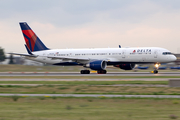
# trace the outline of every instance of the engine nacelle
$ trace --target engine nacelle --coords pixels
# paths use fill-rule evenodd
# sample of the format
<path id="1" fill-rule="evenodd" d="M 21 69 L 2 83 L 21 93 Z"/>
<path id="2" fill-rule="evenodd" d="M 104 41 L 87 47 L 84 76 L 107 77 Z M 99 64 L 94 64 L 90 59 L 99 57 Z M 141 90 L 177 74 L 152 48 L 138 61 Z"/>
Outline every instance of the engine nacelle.
<path id="1" fill-rule="evenodd" d="M 106 69 L 107 64 L 106 61 L 98 60 L 96 61 L 90 62 L 90 63 L 86 65 L 86 67 L 91 68 L 93 70 L 102 70 Z"/>
<path id="2" fill-rule="evenodd" d="M 115 65 L 115 67 L 119 67 L 120 69 L 127 70 L 131 70 L 135 68 L 135 64 L 118 64 L 120 65 Z"/>

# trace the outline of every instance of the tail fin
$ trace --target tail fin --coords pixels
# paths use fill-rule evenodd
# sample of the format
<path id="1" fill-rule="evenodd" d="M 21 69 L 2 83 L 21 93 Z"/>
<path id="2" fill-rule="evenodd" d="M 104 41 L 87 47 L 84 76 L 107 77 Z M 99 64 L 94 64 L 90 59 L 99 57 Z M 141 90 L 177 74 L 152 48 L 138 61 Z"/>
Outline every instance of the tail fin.
<path id="1" fill-rule="evenodd" d="M 32 30 L 28 25 L 26 22 L 21 22 L 23 23 L 19 23 L 24 37 L 26 44 L 27 48 L 31 51 L 34 52 L 36 51 L 49 50 L 38 37 Z"/>
<path id="2" fill-rule="evenodd" d="M 29 49 L 25 43 L 25 47 L 27 51 L 30 55 L 33 55 L 31 51 Z"/>

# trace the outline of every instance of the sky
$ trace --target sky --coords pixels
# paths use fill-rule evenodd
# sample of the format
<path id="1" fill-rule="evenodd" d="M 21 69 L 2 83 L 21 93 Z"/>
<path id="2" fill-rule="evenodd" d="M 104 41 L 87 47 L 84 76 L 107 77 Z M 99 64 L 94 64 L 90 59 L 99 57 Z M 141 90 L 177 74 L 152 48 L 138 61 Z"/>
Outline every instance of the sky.
<path id="1" fill-rule="evenodd" d="M 180 53 L 180 0 L 0 0 L 0 46 L 4 49 L 6 53 L 11 52 L 15 52 L 26 53 L 26 50 L 24 46 L 25 42 L 21 30 L 19 26 L 19 22 L 27 22 L 36 34 L 44 43 L 47 47 L 52 49 L 81 48 L 117 48 L 119 44 L 123 47 L 160 47 L 165 48 L 174 53 Z"/>

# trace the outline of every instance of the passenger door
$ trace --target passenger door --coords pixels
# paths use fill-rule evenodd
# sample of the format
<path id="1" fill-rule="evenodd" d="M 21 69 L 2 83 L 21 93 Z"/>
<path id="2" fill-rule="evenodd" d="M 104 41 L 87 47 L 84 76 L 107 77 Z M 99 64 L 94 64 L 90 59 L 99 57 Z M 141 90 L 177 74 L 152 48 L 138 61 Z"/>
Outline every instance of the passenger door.
<path id="1" fill-rule="evenodd" d="M 158 51 L 156 49 L 154 52 L 154 58 L 157 58 L 158 56 Z"/>
<path id="2" fill-rule="evenodd" d="M 126 58 L 126 51 L 124 49 L 122 52 L 122 58 Z"/>

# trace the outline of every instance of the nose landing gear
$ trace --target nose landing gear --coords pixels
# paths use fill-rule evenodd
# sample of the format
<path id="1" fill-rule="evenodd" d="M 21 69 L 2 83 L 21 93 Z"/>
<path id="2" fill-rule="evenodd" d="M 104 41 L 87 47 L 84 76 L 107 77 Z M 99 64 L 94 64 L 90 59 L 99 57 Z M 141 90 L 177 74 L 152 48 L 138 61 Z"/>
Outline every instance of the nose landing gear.
<path id="1" fill-rule="evenodd" d="M 158 63 L 154 64 L 155 70 L 154 69 L 153 73 L 156 74 L 158 73 L 158 69 L 160 65 L 161 64 Z"/>
<path id="2" fill-rule="evenodd" d="M 158 73 L 158 70 L 155 69 L 153 73 L 156 74 Z"/>

